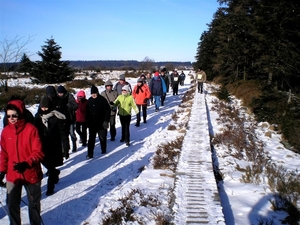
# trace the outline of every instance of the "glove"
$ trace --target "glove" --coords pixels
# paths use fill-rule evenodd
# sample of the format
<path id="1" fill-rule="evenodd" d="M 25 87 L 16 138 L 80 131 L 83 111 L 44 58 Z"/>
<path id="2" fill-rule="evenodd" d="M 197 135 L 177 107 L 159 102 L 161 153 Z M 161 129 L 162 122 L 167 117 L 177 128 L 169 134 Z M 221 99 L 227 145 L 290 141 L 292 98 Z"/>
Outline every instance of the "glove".
<path id="1" fill-rule="evenodd" d="M 29 165 L 26 161 L 22 161 L 24 162 L 16 163 L 13 167 L 13 169 L 19 173 L 23 173 L 28 167 L 29 169 Z"/>
<path id="2" fill-rule="evenodd" d="M 114 105 L 114 101 L 113 103 L 111 100 L 110 105 Z"/>
<path id="3" fill-rule="evenodd" d="M 147 103 L 149 99 L 147 98 L 145 99 L 144 99 L 143 103 Z"/>
<path id="4" fill-rule="evenodd" d="M 103 123 L 103 127 L 104 129 L 108 129 L 108 122 L 104 121 Z"/>
<path id="5" fill-rule="evenodd" d="M 3 180 L 5 176 L 5 173 L 4 172 L 0 172 L 0 186 L 4 187 L 5 186 L 5 182 L 4 184 Z"/>

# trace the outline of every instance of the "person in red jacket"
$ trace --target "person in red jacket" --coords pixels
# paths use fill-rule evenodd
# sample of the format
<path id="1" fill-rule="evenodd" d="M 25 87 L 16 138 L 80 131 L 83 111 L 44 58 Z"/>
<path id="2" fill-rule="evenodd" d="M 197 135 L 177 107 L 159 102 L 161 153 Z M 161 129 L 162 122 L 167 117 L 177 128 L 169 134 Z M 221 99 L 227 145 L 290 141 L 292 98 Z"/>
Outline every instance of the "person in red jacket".
<path id="1" fill-rule="evenodd" d="M 0 180 L 2 184 L 6 174 L 7 201 L 10 223 L 14 225 L 21 224 L 20 207 L 22 191 L 22 187 L 24 186 L 27 193 L 28 203 L 28 207 L 30 224 L 41 224 L 41 218 L 40 213 L 41 207 L 40 203 L 41 197 L 41 182 L 43 175 L 40 164 L 44 156 L 42 149 L 42 146 L 38 131 L 33 124 L 26 122 L 25 117 L 25 108 L 24 103 L 20 100 L 11 100 L 7 105 L 5 110 L 8 121 L 8 125 L 2 130 L 1 137 L 0 166 Z"/>
<path id="2" fill-rule="evenodd" d="M 135 126 L 139 127 L 140 125 L 141 117 L 140 113 L 142 108 L 143 116 L 143 122 L 145 123 L 147 122 L 146 117 L 147 119 L 147 103 L 151 95 L 148 85 L 144 83 L 143 79 L 141 78 L 139 78 L 137 82 L 137 84 L 134 88 L 132 93 L 133 97 L 134 98 L 139 111 L 137 115 L 137 121 L 135 125 Z"/>
<path id="3" fill-rule="evenodd" d="M 76 101 L 78 104 L 78 108 L 75 112 L 76 116 L 76 131 L 80 137 L 80 140 L 82 144 L 82 146 L 86 146 L 87 142 L 87 127 L 85 119 L 86 117 L 87 105 L 87 101 L 85 93 L 83 90 L 80 90 L 77 95 L 77 97 Z"/>

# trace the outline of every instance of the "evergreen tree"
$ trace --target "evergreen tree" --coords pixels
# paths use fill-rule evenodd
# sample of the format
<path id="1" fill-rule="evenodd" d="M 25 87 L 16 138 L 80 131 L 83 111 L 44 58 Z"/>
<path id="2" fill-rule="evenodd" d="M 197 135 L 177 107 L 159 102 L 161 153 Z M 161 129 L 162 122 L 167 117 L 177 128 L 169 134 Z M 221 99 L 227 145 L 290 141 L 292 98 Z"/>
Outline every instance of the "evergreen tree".
<path id="1" fill-rule="evenodd" d="M 43 83 L 58 83 L 73 80 L 74 76 L 74 73 L 71 67 L 69 67 L 69 62 L 67 61 L 61 61 L 61 50 L 60 52 L 61 47 L 55 42 L 53 38 L 49 39 L 47 39 L 46 44 L 47 45 L 42 46 L 42 51 L 37 53 L 42 59 L 42 61 L 38 61 L 35 66 L 32 75 Z"/>
<path id="2" fill-rule="evenodd" d="M 26 73 L 31 73 L 32 70 L 34 65 L 26 54 L 24 53 L 20 61 L 18 69 L 19 72 L 24 72 L 26 76 L 28 74 Z"/>

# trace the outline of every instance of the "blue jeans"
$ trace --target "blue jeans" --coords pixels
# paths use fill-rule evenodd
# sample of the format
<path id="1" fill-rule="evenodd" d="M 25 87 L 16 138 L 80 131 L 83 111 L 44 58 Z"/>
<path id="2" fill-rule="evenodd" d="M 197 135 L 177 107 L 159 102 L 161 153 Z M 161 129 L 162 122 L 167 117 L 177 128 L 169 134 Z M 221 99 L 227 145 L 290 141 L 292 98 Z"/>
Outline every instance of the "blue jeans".
<path id="1" fill-rule="evenodd" d="M 152 96 L 154 97 L 155 105 L 155 109 L 159 109 L 159 108 L 161 105 L 161 96 L 160 95 L 158 96 Z"/>

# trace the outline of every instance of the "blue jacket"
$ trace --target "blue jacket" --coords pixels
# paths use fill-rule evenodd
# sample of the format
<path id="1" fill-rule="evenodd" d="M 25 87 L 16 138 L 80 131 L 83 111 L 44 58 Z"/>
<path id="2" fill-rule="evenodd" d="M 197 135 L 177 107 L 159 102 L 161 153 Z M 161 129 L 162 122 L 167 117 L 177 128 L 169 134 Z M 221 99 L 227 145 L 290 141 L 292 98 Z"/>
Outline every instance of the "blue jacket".
<path id="1" fill-rule="evenodd" d="M 150 91 L 153 96 L 160 96 L 166 93 L 167 89 L 166 88 L 166 84 L 164 80 L 161 76 L 154 76 L 151 80 L 150 84 L 149 88 L 150 86 Z"/>

